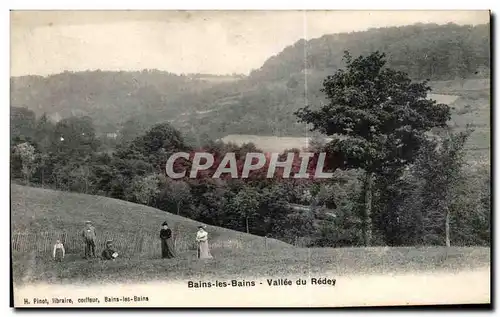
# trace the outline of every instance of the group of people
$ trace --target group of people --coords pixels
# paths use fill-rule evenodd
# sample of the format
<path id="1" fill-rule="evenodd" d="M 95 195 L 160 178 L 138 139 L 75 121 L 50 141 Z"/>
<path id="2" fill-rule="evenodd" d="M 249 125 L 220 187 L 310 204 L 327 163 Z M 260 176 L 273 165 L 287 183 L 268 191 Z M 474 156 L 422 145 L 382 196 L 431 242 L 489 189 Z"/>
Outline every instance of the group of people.
<path id="1" fill-rule="evenodd" d="M 85 259 L 94 258 L 96 257 L 95 251 L 96 247 L 96 231 L 91 221 L 85 221 L 85 227 L 82 232 L 82 236 L 85 244 Z M 168 226 L 167 222 L 164 222 L 160 231 L 161 247 L 162 258 L 170 259 L 176 257 L 174 246 L 172 242 L 172 231 Z M 198 230 L 195 239 L 197 243 L 197 257 L 201 259 L 208 259 L 213 258 L 210 252 L 208 242 L 208 233 L 205 229 L 205 226 L 198 226 Z M 118 253 L 113 246 L 112 240 L 107 240 L 104 249 L 101 254 L 101 258 L 104 260 L 114 260 L 118 257 Z M 63 243 L 59 240 L 57 240 L 53 249 L 53 257 L 55 261 L 59 262 L 63 260 L 65 256 L 65 249 Z"/>
<path id="2" fill-rule="evenodd" d="M 82 232 L 82 236 L 85 244 L 85 253 L 84 258 L 87 259 L 96 257 L 95 248 L 96 250 L 96 231 L 91 221 L 85 221 L 85 227 Z M 101 258 L 104 260 L 115 260 L 118 256 L 118 252 L 114 249 L 112 240 L 106 240 L 105 247 L 101 254 Z M 60 262 L 64 259 L 65 255 L 65 249 L 63 243 L 59 240 L 57 240 L 54 246 L 53 251 L 53 257 L 55 261 Z"/>
<path id="3" fill-rule="evenodd" d="M 172 232 L 167 223 L 168 222 L 164 222 L 160 231 L 161 246 L 162 252 L 162 258 L 175 258 L 175 252 L 174 247 L 171 240 L 172 236 Z M 198 226 L 198 230 L 196 235 L 197 249 L 197 257 L 201 259 L 208 259 L 213 258 L 210 252 L 208 242 L 208 233 L 205 229 L 205 226 Z"/>

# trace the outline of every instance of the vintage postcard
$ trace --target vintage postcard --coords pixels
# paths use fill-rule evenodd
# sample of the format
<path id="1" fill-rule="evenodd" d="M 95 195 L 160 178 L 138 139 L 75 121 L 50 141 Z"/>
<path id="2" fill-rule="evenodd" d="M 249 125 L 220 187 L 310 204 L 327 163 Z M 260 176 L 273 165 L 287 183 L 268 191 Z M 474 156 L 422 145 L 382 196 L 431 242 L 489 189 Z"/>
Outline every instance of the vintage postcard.
<path id="1" fill-rule="evenodd" d="M 489 11 L 11 11 L 10 137 L 11 253 L 14 308 L 62 307 L 359 307 L 458 304 L 491 304 L 491 44 Z"/>

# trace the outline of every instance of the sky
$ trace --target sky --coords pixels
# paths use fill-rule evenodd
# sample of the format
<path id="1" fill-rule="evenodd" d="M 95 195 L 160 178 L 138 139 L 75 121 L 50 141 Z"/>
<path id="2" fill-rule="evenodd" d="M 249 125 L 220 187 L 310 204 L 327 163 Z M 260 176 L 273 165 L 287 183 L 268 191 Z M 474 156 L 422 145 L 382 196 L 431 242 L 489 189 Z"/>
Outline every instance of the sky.
<path id="1" fill-rule="evenodd" d="M 175 73 L 248 74 L 251 70 L 260 68 L 266 60 L 301 39 L 317 38 L 329 34 L 366 30 L 370 28 L 406 25 L 417 23 L 433 23 L 442 24 L 451 23 L 476 25 L 489 22 L 489 11 L 271 11 L 11 11 L 11 76 L 34 75 L 44 76 L 65 71 L 104 70 L 130 70 L 157 69 Z"/>

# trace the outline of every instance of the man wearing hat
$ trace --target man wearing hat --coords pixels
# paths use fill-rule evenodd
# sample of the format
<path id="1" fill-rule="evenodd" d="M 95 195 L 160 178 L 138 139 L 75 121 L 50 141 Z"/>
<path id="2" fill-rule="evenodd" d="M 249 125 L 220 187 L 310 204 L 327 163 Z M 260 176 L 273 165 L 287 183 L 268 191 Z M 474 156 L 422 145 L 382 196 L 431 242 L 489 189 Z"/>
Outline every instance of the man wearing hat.
<path id="1" fill-rule="evenodd" d="M 91 256 L 95 257 L 95 248 L 96 234 L 95 229 L 90 220 L 85 222 L 85 227 L 82 233 L 85 243 L 85 258 L 87 259 L 91 257 Z"/>
<path id="2" fill-rule="evenodd" d="M 116 251 L 113 247 L 112 242 L 112 240 L 107 240 L 106 242 L 106 246 L 102 253 L 102 256 L 103 260 L 113 260 L 113 261 L 118 257 L 118 253 Z"/>

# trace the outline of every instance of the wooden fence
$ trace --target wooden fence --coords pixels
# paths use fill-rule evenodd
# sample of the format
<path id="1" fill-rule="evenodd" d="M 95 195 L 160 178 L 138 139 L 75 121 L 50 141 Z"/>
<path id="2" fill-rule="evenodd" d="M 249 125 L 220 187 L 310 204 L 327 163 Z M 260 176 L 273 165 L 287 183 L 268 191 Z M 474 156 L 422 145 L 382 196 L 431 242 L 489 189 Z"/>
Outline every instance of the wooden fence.
<path id="1" fill-rule="evenodd" d="M 30 253 L 32 252 L 46 254 L 52 252 L 56 240 L 60 240 L 64 245 L 67 254 L 84 254 L 84 243 L 80 232 L 73 232 L 55 231 L 53 232 L 39 232 L 35 233 L 19 232 L 13 232 L 11 236 L 11 246 L 13 252 L 22 253 Z M 96 255 L 100 254 L 104 248 L 106 240 L 112 240 L 115 248 L 125 257 L 141 256 L 150 257 L 156 257 L 160 255 L 161 251 L 161 243 L 158 234 L 139 232 L 135 233 L 104 233 L 97 238 L 96 245 Z M 273 248 L 273 246 L 268 244 L 268 238 L 260 237 L 251 240 L 236 238 L 227 240 L 216 239 L 209 243 L 211 249 L 231 249 L 248 248 L 252 249 L 265 250 Z M 174 234 L 173 241 L 176 252 L 183 252 L 191 250 L 196 250 L 197 245 L 192 236 Z"/>

